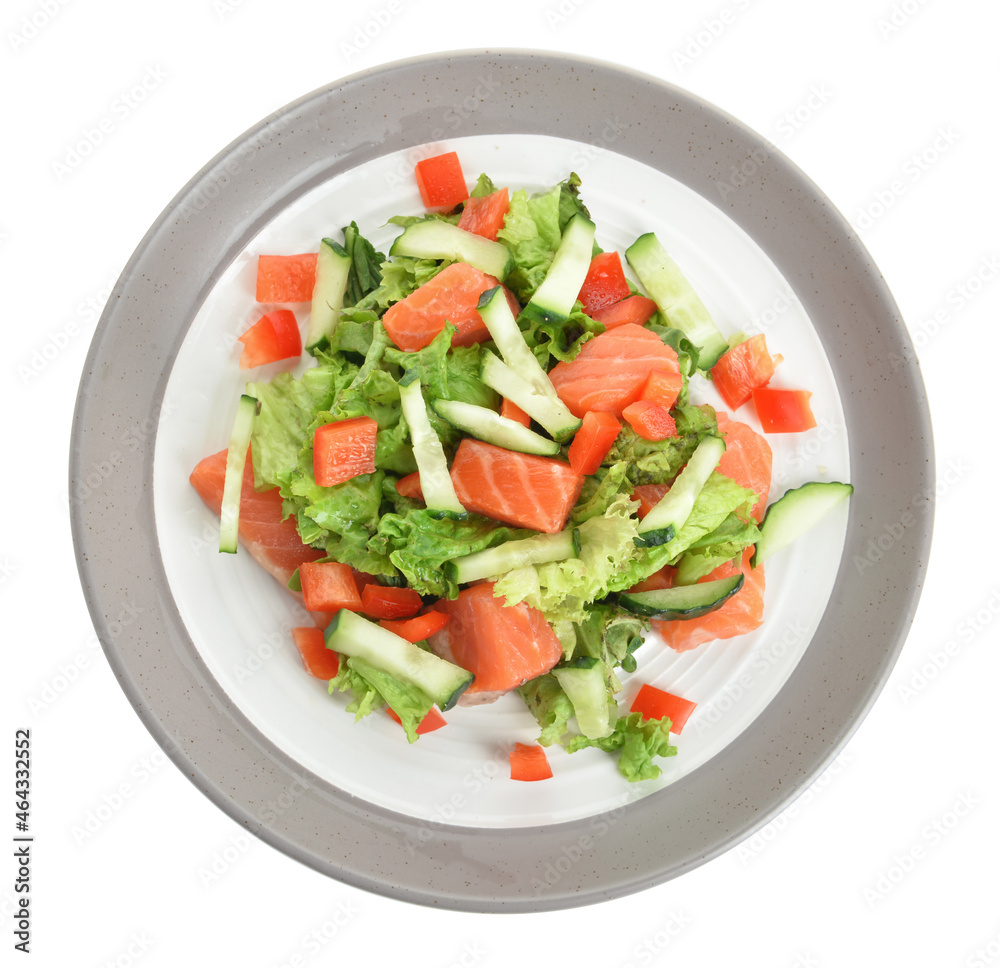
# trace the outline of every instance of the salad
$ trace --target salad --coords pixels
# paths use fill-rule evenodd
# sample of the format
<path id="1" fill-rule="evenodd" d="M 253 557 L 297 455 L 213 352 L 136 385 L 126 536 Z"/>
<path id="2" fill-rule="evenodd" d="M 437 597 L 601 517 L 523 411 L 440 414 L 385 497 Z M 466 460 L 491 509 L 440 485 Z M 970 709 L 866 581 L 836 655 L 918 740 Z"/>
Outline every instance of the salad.
<path id="1" fill-rule="evenodd" d="M 302 357 L 304 340 L 291 305 L 311 302 L 304 347 L 315 365 L 246 384 L 228 448 L 199 462 L 190 481 L 221 518 L 220 551 L 235 552 L 239 542 L 311 610 L 316 626 L 292 630 L 306 671 L 325 681 L 356 719 L 385 708 L 412 741 L 446 723 L 441 714 L 456 704 L 483 704 L 515 689 L 540 728 L 536 745 L 517 744 L 511 755 L 512 779 L 551 777 L 545 747 L 598 748 L 612 754 L 629 782 L 655 778 L 696 704 L 641 680 L 642 648 L 651 629 L 677 652 L 750 631 L 763 622 L 764 562 L 851 494 L 850 484 L 810 481 L 767 507 L 772 455 L 766 437 L 727 413 L 691 399 L 692 376 L 710 377 L 731 411 L 751 405 L 767 433 L 801 432 L 814 426 L 807 391 L 770 386 L 776 364 L 762 335 L 725 337 L 653 232 L 640 236 L 623 254 L 603 251 L 575 175 L 538 194 L 496 186 L 484 173 L 470 192 L 455 152 L 418 162 L 415 174 L 427 211 L 389 220 L 402 229 L 387 255 L 376 251 L 354 221 L 312 253 L 259 256 L 256 297 L 268 310 L 243 336 L 242 369 Z M 642 683 L 629 710 L 618 707 L 623 675 Z"/>

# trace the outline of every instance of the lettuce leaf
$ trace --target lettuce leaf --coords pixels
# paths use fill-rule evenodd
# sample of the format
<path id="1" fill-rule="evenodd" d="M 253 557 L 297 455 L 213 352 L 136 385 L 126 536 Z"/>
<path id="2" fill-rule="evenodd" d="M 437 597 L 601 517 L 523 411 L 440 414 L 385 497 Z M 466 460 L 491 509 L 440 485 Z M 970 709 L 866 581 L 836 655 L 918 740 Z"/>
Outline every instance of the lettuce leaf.
<path id="1" fill-rule="evenodd" d="M 422 284 L 430 280 L 449 263 L 401 256 L 395 256 L 389 261 L 383 261 L 380 267 L 381 279 L 379 286 L 358 302 L 356 308 L 368 310 L 384 310 L 392 304 L 406 297 Z"/>
<path id="2" fill-rule="evenodd" d="M 592 739 L 582 736 L 575 736 L 565 744 L 568 751 L 572 753 L 585 748 L 594 747 L 610 752 L 620 751 L 618 762 L 619 771 L 630 783 L 655 778 L 663 771 L 652 761 L 655 756 L 667 757 L 676 755 L 678 749 L 669 742 L 671 723 L 669 719 L 644 719 L 641 713 L 636 712 L 619 718 L 613 732 L 607 737 Z"/>
<path id="3" fill-rule="evenodd" d="M 342 229 L 345 241 L 344 246 L 352 261 L 348 275 L 348 279 L 344 302 L 344 306 L 354 306 L 370 293 L 380 286 L 382 278 L 382 265 L 386 260 L 386 255 L 375 250 L 373 245 L 362 235 L 355 221 L 353 221 Z"/>
<path id="4" fill-rule="evenodd" d="M 747 547 L 756 543 L 760 536 L 760 532 L 754 519 L 746 520 L 737 513 L 732 511 L 715 530 L 694 541 L 678 559 L 677 583 L 689 584 L 708 574 L 724 562 L 738 558 Z"/>
<path id="5" fill-rule="evenodd" d="M 710 547 L 714 539 L 710 537 L 734 512 L 747 523 L 751 520 L 751 511 L 758 496 L 717 471 L 713 471 L 698 496 L 688 518 L 675 536 L 663 546 L 673 563 L 684 552 L 693 547 Z M 719 543 L 725 543 L 733 533 L 723 534 Z"/>
<path id="6" fill-rule="evenodd" d="M 574 715 L 573 705 L 555 677 L 550 674 L 544 674 L 519 687 L 518 692 L 529 710 L 537 721 L 541 729 L 538 739 L 539 744 L 547 747 L 561 742 L 568 729 L 568 722 Z"/>
<path id="7" fill-rule="evenodd" d="M 485 173 L 481 173 L 478 178 L 476 184 L 470 193 L 470 197 L 484 197 L 492 194 L 498 190 L 496 186 L 493 182 Z"/>
<path id="8" fill-rule="evenodd" d="M 585 342 L 605 331 L 604 325 L 586 315 L 578 302 L 570 315 L 564 320 L 547 321 L 537 318 L 529 320 L 527 326 L 522 330 L 525 340 L 544 369 L 549 370 L 555 362 L 574 360 Z"/>
<path id="9" fill-rule="evenodd" d="M 705 435 L 717 433 L 717 424 L 714 409 L 705 405 L 678 407 L 671 411 L 676 421 L 678 436 L 658 441 L 648 441 L 636 434 L 632 428 L 625 424 L 604 460 L 603 466 L 608 466 L 620 461 L 628 462 L 628 478 L 634 485 L 645 484 L 671 483 L 690 458 L 700 441 Z"/>
<path id="10" fill-rule="evenodd" d="M 523 304 L 529 300 L 543 280 L 561 240 L 560 211 L 561 186 L 557 185 L 543 193 L 531 196 L 523 189 L 513 192 L 504 226 L 498 233 L 498 240 L 506 244 L 513 254 L 514 266 L 504 281 Z"/>

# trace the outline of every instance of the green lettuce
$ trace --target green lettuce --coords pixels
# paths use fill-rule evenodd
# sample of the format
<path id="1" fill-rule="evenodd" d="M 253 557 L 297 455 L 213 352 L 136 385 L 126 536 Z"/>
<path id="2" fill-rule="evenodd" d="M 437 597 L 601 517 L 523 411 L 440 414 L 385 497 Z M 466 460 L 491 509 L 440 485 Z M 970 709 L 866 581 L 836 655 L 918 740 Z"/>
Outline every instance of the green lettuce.
<path id="1" fill-rule="evenodd" d="M 751 521 L 751 511 L 758 496 L 717 471 L 713 471 L 696 499 L 691 512 L 684 524 L 673 538 L 663 546 L 672 561 L 676 560 L 682 553 L 693 547 L 711 547 L 713 542 L 725 544 L 737 533 L 732 523 L 717 541 L 712 536 L 734 513 L 745 522 Z M 754 523 L 752 531 L 757 531 Z"/>
<path id="2" fill-rule="evenodd" d="M 545 674 L 529 681 L 517 689 L 519 694 L 538 723 L 541 729 L 538 739 L 539 744 L 546 747 L 561 743 L 568 730 L 568 724 L 574 713 L 573 705 L 555 677 L 550 674 Z"/>
<path id="3" fill-rule="evenodd" d="M 345 241 L 344 247 L 351 259 L 351 267 L 348 274 L 348 279 L 344 302 L 344 306 L 355 306 L 365 297 L 380 286 L 382 277 L 382 265 L 386 260 L 386 255 L 375 250 L 373 246 L 361 233 L 356 223 L 354 221 L 342 229 Z"/>
<path id="4" fill-rule="evenodd" d="M 607 737 L 592 739 L 582 736 L 575 736 L 565 744 L 570 753 L 586 748 L 595 747 L 608 752 L 620 751 L 618 762 L 619 771 L 630 783 L 657 778 L 662 771 L 659 766 L 653 763 L 654 756 L 667 757 L 676 755 L 678 749 L 670 743 L 670 720 L 666 718 L 660 719 L 646 719 L 637 712 L 619 718 L 613 732 Z"/>
<path id="5" fill-rule="evenodd" d="M 527 302 L 544 279 L 561 240 L 560 209 L 561 186 L 557 185 L 543 193 L 531 196 L 523 189 L 513 192 L 504 226 L 498 233 L 498 240 L 506 244 L 513 255 L 514 267 L 507 275 L 505 282 L 523 303 Z"/>
<path id="6" fill-rule="evenodd" d="M 394 303 L 403 299 L 420 286 L 434 277 L 449 263 L 401 256 L 396 256 L 390 261 L 385 261 L 380 265 L 381 279 L 380 285 L 357 303 L 357 308 L 369 310 L 384 310 Z"/>
<path id="7" fill-rule="evenodd" d="M 544 369 L 549 370 L 555 362 L 574 360 L 585 342 L 605 331 L 604 325 L 586 315 L 578 303 L 567 319 L 548 320 L 537 317 L 531 318 L 522 331 L 525 340 Z"/>
<path id="8" fill-rule="evenodd" d="M 695 540 L 679 558 L 677 580 L 683 584 L 693 583 L 725 562 L 739 558 L 745 549 L 759 540 L 760 532 L 754 519 L 748 520 L 732 511 L 716 529 Z"/>
<path id="9" fill-rule="evenodd" d="M 628 425 L 624 425 L 604 460 L 604 467 L 622 461 L 627 462 L 629 479 L 633 485 L 671 483 L 687 462 L 704 436 L 717 433 L 717 422 L 713 408 L 706 406 L 686 406 L 675 408 L 672 412 L 677 425 L 677 436 L 658 441 L 648 441 L 641 437 Z"/>
<path id="10" fill-rule="evenodd" d="M 485 173 L 481 173 L 476 184 L 470 193 L 470 197 L 484 197 L 494 193 L 498 190 L 496 186 L 493 182 Z"/>

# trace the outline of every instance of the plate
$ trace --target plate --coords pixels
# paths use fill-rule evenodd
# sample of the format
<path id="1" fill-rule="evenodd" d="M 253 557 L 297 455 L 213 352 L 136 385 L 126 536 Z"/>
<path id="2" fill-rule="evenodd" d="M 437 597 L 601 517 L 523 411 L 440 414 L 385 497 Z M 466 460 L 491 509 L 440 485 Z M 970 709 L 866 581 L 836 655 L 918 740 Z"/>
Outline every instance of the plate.
<path id="1" fill-rule="evenodd" d="M 823 195 L 772 146 L 720 111 L 667 84 L 609 65 L 539 52 L 456 53 L 398 63 L 355 76 L 290 105 L 228 147 L 186 186 L 146 236 L 120 279 L 91 347 L 75 414 L 72 461 L 73 527 L 81 576 L 95 625 L 124 689 L 153 735 L 203 791 L 241 823 L 286 853 L 348 883 L 409 900 L 467 910 L 538 910 L 586 903 L 639 890 L 701 864 L 768 822 L 834 757 L 876 697 L 903 642 L 917 599 L 931 525 L 932 458 L 927 407 L 913 353 L 890 295 L 863 247 Z M 500 708 L 489 729 L 463 709 L 454 732 L 457 753 L 423 741 L 410 751 L 388 720 L 356 726 L 294 668 L 286 637 L 295 612 L 268 577 L 240 570 L 253 563 L 209 554 L 211 524 L 182 483 L 196 459 L 223 446 L 239 374 L 227 386 L 235 336 L 248 322 L 247 278 L 257 251 L 291 251 L 348 220 L 420 209 L 409 180 L 415 151 L 429 153 L 454 147 L 500 181 L 540 188 L 577 169 L 606 244 L 620 247 L 651 226 L 661 234 L 729 332 L 748 314 L 795 347 L 796 370 L 827 404 L 821 450 L 786 444 L 776 468 L 841 470 L 856 486 L 849 513 L 768 573 L 777 612 L 735 652 L 714 646 L 661 662 L 654 672 L 693 689 L 703 724 L 656 785 L 627 789 L 604 761 L 569 756 L 559 783 L 510 785 L 499 738 L 530 740 L 533 730 L 517 708 Z M 808 602 L 801 632 L 777 648 L 802 602 Z M 344 199 L 378 198 L 340 220 Z M 389 783 L 375 766 L 398 761 L 402 776 Z M 117 621 L 128 603 L 132 622 Z"/>

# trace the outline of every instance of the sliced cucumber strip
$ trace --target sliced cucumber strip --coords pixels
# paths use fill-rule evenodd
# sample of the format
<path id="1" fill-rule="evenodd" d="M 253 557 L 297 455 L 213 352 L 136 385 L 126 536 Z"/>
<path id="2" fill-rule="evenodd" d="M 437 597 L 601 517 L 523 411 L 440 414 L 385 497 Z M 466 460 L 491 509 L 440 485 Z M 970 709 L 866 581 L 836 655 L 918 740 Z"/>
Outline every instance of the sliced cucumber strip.
<path id="1" fill-rule="evenodd" d="M 513 255 L 502 243 L 489 240 L 437 218 L 410 224 L 396 240 L 390 250 L 390 255 L 406 256 L 418 258 L 437 259 L 465 262 L 493 276 L 502 281 L 513 264 Z"/>
<path id="2" fill-rule="evenodd" d="M 626 258 L 643 286 L 662 312 L 671 326 L 682 331 L 698 350 L 697 366 L 703 370 L 709 370 L 729 347 L 700 298 L 653 233 L 645 233 L 626 252 Z"/>
<path id="3" fill-rule="evenodd" d="M 592 657 L 580 657 L 571 664 L 553 669 L 553 673 L 572 704 L 580 732 L 589 739 L 596 739 L 610 735 L 617 719 L 617 705 L 606 683 L 602 662 Z"/>
<path id="4" fill-rule="evenodd" d="M 522 409 L 556 440 L 561 442 L 571 437 L 583 422 L 571 413 L 562 401 L 541 392 L 509 366 L 488 351 L 484 351 L 482 357 L 481 377 L 482 381 Z"/>
<path id="5" fill-rule="evenodd" d="M 761 536 L 758 540 L 750 564 L 755 567 L 792 542 L 815 525 L 829 512 L 853 493 L 853 485 L 839 482 L 809 482 L 799 487 L 788 491 L 777 501 L 768 507 L 760 527 Z"/>
<path id="6" fill-rule="evenodd" d="M 696 500 L 709 477 L 719 462 L 726 448 L 725 443 L 720 437 L 708 436 L 701 440 L 691 457 L 665 495 L 640 523 L 638 529 L 639 535 L 635 540 L 638 545 L 657 545 L 669 542 L 680 530 L 689 516 Z"/>
<path id="7" fill-rule="evenodd" d="M 420 477 L 421 490 L 428 510 L 463 516 L 467 513 L 457 498 L 441 442 L 430 423 L 419 380 L 412 370 L 405 374 L 399 385 L 401 408 L 409 428 L 411 442 Z"/>
<path id="8" fill-rule="evenodd" d="M 595 224 L 581 213 L 577 213 L 568 222 L 550 267 L 543 281 L 522 312 L 527 318 L 551 322 L 563 320 L 570 315 L 586 277 L 592 257 L 595 232 Z"/>
<path id="9" fill-rule="evenodd" d="M 346 249 L 332 239 L 324 238 L 321 242 L 316 267 L 316 275 L 306 341 L 306 350 L 312 349 L 323 339 L 333 335 L 342 309 L 352 261 Z"/>
<path id="10" fill-rule="evenodd" d="M 470 582 L 503 574 L 516 568 L 564 560 L 579 556 L 579 545 L 576 529 L 550 534 L 539 534 L 528 538 L 508 541 L 500 545 L 445 562 L 445 573 L 458 583 Z"/>
<path id="11" fill-rule="evenodd" d="M 635 614 L 662 620 L 681 620 L 699 618 L 715 610 L 742 588 L 745 576 L 741 573 L 731 577 L 688 585 L 642 592 L 619 594 L 618 601 L 621 607 Z"/>
<path id="12" fill-rule="evenodd" d="M 239 401 L 232 431 L 229 440 L 220 519 L 220 553 L 236 553 L 237 549 L 241 495 L 246 459 L 258 403 L 255 397 L 243 393 Z"/>
<path id="13" fill-rule="evenodd" d="M 325 639 L 327 647 L 345 655 L 359 657 L 377 668 L 419 688 L 444 711 L 452 706 L 473 681 L 473 675 L 466 670 L 423 649 L 390 631 L 346 609 L 340 609 L 327 628 Z"/>
<path id="14" fill-rule="evenodd" d="M 430 405 L 443 418 L 457 428 L 481 440 L 515 451 L 546 456 L 551 456 L 559 452 L 560 444 L 538 434 L 514 420 L 503 417 L 494 410 L 465 402 L 452 400 L 438 399 Z"/>

